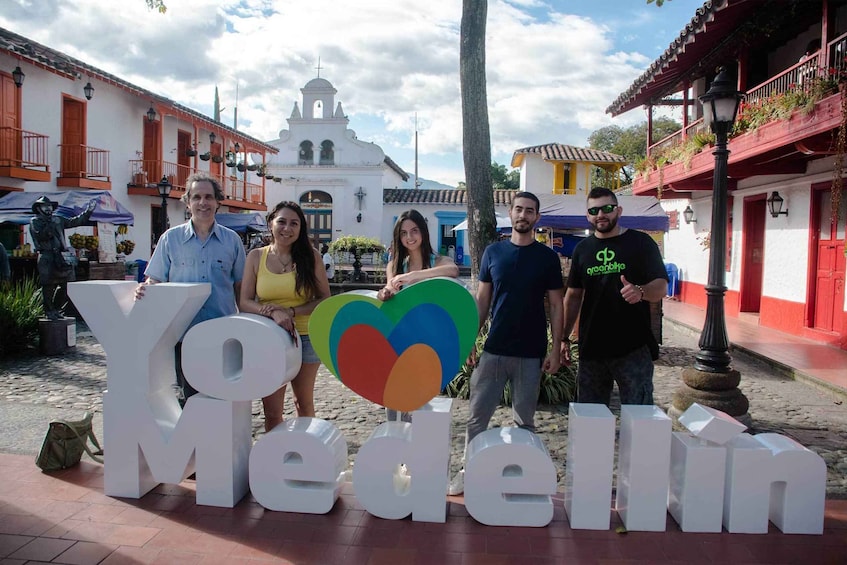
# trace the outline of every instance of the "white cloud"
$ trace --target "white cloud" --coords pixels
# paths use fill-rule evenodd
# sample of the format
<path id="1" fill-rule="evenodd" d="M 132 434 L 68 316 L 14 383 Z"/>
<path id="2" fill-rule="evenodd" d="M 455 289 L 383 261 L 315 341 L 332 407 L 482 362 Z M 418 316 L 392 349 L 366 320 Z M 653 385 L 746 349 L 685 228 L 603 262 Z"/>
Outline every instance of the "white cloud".
<path id="1" fill-rule="evenodd" d="M 274 139 L 286 123 L 301 87 L 315 75 L 319 56 L 322 76 L 332 82 L 359 138 L 377 143 L 406 170 L 414 150 L 414 113 L 419 113 L 419 156 L 441 164 L 420 174 L 452 185 L 463 178 L 461 150 L 462 128 L 458 68 L 461 3 L 455 0 L 400 0 L 314 1 L 305 3 L 279 0 L 169 0 L 166 15 L 148 11 L 144 0 L 12 0 L 0 15 L 0 25 L 211 115 L 215 84 L 219 87 L 224 120 L 231 123 L 237 82 L 239 128 L 260 139 Z M 541 2 L 537 0 L 490 0 L 488 11 L 487 36 L 487 87 L 493 159 L 506 164 L 517 147 L 553 142 L 583 145 L 592 130 L 613 122 L 603 111 L 653 59 L 616 42 L 617 28 L 568 11 L 580 8 L 572 2 Z M 614 122 L 643 120 L 636 111 Z M 657 16 L 649 11 L 641 17 L 648 24 Z M 639 14 L 653 7 L 638 6 Z"/>

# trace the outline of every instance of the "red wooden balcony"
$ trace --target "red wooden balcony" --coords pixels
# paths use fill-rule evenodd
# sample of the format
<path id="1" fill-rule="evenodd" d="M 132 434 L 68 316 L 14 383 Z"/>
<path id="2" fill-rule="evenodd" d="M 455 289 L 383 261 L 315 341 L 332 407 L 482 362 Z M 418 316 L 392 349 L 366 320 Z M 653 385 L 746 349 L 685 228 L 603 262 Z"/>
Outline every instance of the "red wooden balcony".
<path id="1" fill-rule="evenodd" d="M 61 156 L 61 167 L 57 180 L 57 186 L 65 187 L 107 190 L 111 189 L 110 169 L 110 151 L 84 145 L 70 144 L 59 144 Z"/>
<path id="2" fill-rule="evenodd" d="M 834 152 L 833 133 L 841 124 L 841 92 L 837 91 L 823 97 L 807 110 L 801 107 L 796 108 L 787 119 L 771 121 L 732 138 L 729 144 L 728 188 L 734 189 L 738 181 L 752 176 L 774 174 L 803 174 L 808 162 Z M 708 145 L 698 153 L 670 162 L 666 162 L 669 151 L 682 146 L 695 133 L 706 128 L 702 120 L 698 120 L 687 127 L 653 144 L 648 151 L 653 167 L 639 174 L 633 184 L 633 193 L 656 195 L 660 189 L 665 197 L 689 197 L 692 190 L 711 190 L 714 158 Z M 809 92 L 844 75 L 847 70 L 847 33 L 829 43 L 826 49 L 791 67 L 747 91 L 745 104 L 751 105 L 771 103 L 776 97 L 798 92 Z"/>
<path id="3" fill-rule="evenodd" d="M 48 136 L 12 127 L 0 127 L 0 177 L 23 179 L 23 180 L 45 182 L 51 179 L 48 156 Z"/>
<path id="4" fill-rule="evenodd" d="M 131 160 L 130 165 L 130 181 L 128 185 L 128 194 L 158 196 L 157 185 L 164 175 L 172 186 L 170 198 L 181 198 L 185 192 L 187 178 L 198 170 L 192 167 L 166 161 L 152 160 Z M 222 174 L 213 176 L 219 181 L 224 193 L 224 200 L 221 204 L 234 208 L 261 210 L 266 210 L 264 195 L 264 186 L 247 181 L 246 179 Z"/>

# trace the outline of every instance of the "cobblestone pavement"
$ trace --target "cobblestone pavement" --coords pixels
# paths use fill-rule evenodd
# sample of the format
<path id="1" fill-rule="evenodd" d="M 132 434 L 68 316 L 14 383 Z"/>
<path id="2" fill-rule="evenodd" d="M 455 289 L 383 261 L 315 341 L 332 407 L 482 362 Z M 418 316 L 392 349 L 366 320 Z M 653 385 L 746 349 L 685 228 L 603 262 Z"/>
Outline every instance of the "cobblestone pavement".
<path id="1" fill-rule="evenodd" d="M 106 387 L 106 359 L 102 348 L 90 334 L 80 331 L 75 352 L 55 357 L 32 356 L 0 360 L 0 452 L 37 454 L 49 420 L 57 418 L 79 418 L 85 409 L 95 411 L 95 430 L 102 439 L 102 394 Z M 777 432 L 793 438 L 823 456 L 828 468 L 827 494 L 831 498 L 847 498 L 847 414 L 842 397 L 790 379 L 776 372 L 767 363 L 736 353 L 732 365 L 742 373 L 741 389 L 750 400 L 750 414 L 754 423 L 753 432 Z M 382 408 L 356 396 L 322 367 L 319 373 L 315 394 L 317 415 L 334 423 L 347 438 L 350 464 L 354 463 L 358 449 L 384 417 Z M 654 382 L 656 404 L 667 411 L 673 390 L 679 384 L 682 367 L 692 366 L 697 346 L 697 335 L 666 320 L 661 358 L 657 362 Z M 567 440 L 567 406 L 540 406 L 536 416 L 537 432 L 545 443 L 558 469 L 562 488 Z M 458 399 L 454 401 L 452 437 L 452 473 L 460 468 L 468 409 L 467 401 Z M 492 420 L 492 425 L 505 426 L 511 423 L 510 408 L 500 407 Z M 261 403 L 253 403 L 254 437 L 262 433 Z M 293 405 L 289 397 L 285 417 L 293 417 Z M 618 413 L 619 407 L 613 402 L 613 412 Z"/>

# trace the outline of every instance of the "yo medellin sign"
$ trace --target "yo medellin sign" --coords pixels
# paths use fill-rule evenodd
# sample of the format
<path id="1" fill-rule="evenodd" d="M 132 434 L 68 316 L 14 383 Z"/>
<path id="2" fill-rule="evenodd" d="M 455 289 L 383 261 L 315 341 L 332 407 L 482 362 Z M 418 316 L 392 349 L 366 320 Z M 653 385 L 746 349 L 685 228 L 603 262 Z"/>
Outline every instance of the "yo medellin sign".
<path id="1" fill-rule="evenodd" d="M 318 418 L 292 418 L 252 442 L 251 402 L 274 391 L 298 374 L 301 354 L 285 331 L 264 316 L 240 314 L 203 322 L 185 331 L 209 294 L 209 284 L 163 283 L 147 287 L 144 300 L 133 301 L 134 282 L 91 281 L 69 284 L 69 294 L 107 354 L 107 390 L 102 401 L 105 448 L 104 491 L 109 496 L 140 498 L 161 483 L 177 483 L 196 472 L 196 502 L 203 505 L 233 507 L 250 491 L 258 503 L 271 510 L 319 514 L 331 511 L 340 493 L 348 460 L 347 440 L 332 423 Z M 414 412 L 413 423 L 390 422 L 379 425 L 358 451 L 352 476 L 354 495 L 365 510 L 380 518 L 446 522 L 452 400 L 437 396 L 473 347 L 478 323 L 474 299 L 460 283 L 438 277 L 409 286 L 385 303 L 358 291 L 335 296 L 321 303 L 311 316 L 310 338 L 324 365 L 347 387 L 368 400 L 398 410 Z M 668 512 L 685 532 L 767 533 L 769 520 L 785 533 L 822 534 L 827 469 L 821 458 L 795 441 L 777 434 L 748 435 L 743 425 L 724 414 L 695 404 L 679 419 L 690 432 L 673 432 L 669 417 L 655 406 L 622 406 L 614 507 L 628 530 L 665 531 Z M 468 446 L 465 465 L 465 503 L 468 513 L 480 523 L 495 526 L 547 526 L 553 518 L 556 468 L 538 436 L 518 428 L 497 428 L 481 433 Z M 603 404 L 570 404 L 564 506 L 571 529 L 606 529 L 610 528 L 616 419 Z M 183 373 L 197 391 L 181 410 L 174 394 L 174 345 L 182 338 Z M 396 481 L 399 465 L 406 464 L 410 480 Z"/>

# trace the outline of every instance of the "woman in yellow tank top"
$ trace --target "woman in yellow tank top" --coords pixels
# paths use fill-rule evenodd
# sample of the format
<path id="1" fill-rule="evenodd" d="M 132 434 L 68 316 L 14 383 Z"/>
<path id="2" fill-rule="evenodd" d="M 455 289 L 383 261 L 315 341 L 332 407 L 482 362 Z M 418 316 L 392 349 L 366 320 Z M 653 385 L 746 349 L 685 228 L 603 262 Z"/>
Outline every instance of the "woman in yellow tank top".
<path id="1" fill-rule="evenodd" d="M 314 417 L 314 384 L 320 361 L 312 348 L 308 335 L 309 315 L 323 299 L 330 296 L 329 284 L 320 253 L 309 244 L 308 226 L 301 208 L 296 203 L 286 201 L 278 203 L 266 218 L 272 237 L 271 245 L 253 250 L 247 256 L 239 304 L 240 311 L 268 316 L 295 338 L 299 333 L 302 352 L 302 367 L 291 383 L 294 392 L 297 415 Z M 283 421 L 285 390 L 284 386 L 272 394 L 262 399 L 265 419 L 265 430 L 269 431 Z"/>

